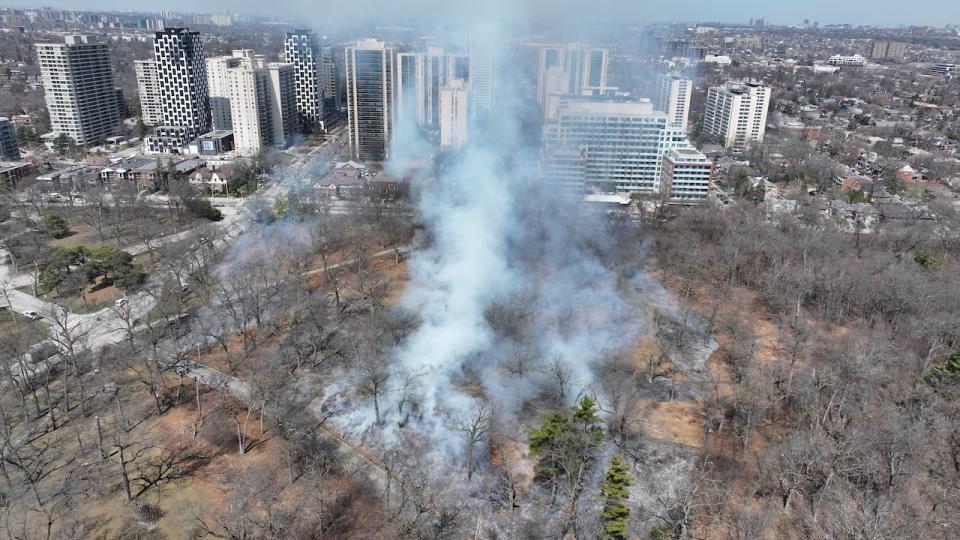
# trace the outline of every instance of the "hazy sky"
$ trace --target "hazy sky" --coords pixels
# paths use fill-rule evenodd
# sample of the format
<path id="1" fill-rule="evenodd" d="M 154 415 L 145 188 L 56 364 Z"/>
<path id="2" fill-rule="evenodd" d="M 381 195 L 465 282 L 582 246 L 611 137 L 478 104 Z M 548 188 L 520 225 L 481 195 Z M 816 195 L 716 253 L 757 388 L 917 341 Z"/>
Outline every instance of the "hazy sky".
<path id="1" fill-rule="evenodd" d="M 294 0 L 207 0 L 203 2 L 192 0 L 165 0 L 158 2 L 119 0 L 40 0 L 45 5 L 69 8 L 125 10 L 139 9 L 156 11 L 164 9 L 213 13 L 221 11 L 298 17 L 322 27 L 332 19 L 356 22 L 367 14 L 419 18 L 425 16 L 455 17 L 459 18 L 520 16 L 528 20 L 545 18 L 570 23 L 586 20 L 699 21 L 746 22 L 752 17 L 763 17 L 775 24 L 796 24 L 806 18 L 823 24 L 840 23 L 883 25 L 891 26 L 916 24 L 941 26 L 948 23 L 960 24 L 960 2 L 956 0 L 628 0 Z"/>

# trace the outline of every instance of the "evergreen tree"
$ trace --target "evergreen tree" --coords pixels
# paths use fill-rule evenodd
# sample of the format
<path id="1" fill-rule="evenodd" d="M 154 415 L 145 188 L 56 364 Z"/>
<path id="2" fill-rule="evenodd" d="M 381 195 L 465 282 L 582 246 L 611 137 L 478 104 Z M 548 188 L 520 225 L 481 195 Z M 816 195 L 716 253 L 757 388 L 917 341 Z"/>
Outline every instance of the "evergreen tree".
<path id="1" fill-rule="evenodd" d="M 63 216 L 55 212 L 48 211 L 43 214 L 42 219 L 42 228 L 45 233 L 52 238 L 57 239 L 63 238 L 71 234 L 66 221 Z"/>
<path id="2" fill-rule="evenodd" d="M 541 426 L 530 433 L 530 452 L 539 458 L 535 471 L 538 478 L 547 482 L 550 486 L 554 497 L 562 488 L 574 502 L 579 495 L 584 480 L 594 460 L 596 451 L 603 437 L 603 430 L 598 413 L 599 409 L 595 399 L 586 395 L 576 406 L 552 412 L 543 417 Z"/>
<path id="3" fill-rule="evenodd" d="M 627 518 L 629 514 L 627 503 L 629 496 L 628 488 L 633 482 L 629 470 L 619 457 L 615 455 L 612 459 L 611 463 L 600 491 L 603 502 L 602 515 L 603 527 L 599 537 L 604 540 L 625 540 L 628 536 L 628 529 Z"/>

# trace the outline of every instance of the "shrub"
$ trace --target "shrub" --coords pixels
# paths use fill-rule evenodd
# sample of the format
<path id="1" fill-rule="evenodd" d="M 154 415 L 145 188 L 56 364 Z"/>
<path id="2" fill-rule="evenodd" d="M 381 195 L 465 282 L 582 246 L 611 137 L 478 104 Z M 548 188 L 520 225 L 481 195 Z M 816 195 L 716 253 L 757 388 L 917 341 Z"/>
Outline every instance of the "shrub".
<path id="1" fill-rule="evenodd" d="M 193 215 L 212 221 L 218 221 L 223 218 L 222 213 L 217 209 L 211 206 L 209 200 L 202 198 L 194 198 L 186 202 L 187 208 Z"/>

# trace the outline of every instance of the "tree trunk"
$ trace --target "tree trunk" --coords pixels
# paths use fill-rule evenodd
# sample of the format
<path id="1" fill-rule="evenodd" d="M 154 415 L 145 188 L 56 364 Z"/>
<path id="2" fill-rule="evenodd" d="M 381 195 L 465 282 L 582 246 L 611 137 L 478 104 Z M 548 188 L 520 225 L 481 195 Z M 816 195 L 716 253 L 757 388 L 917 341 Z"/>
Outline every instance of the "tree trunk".
<path id="1" fill-rule="evenodd" d="M 238 447 L 240 456 L 245 454 L 244 435 L 241 428 L 240 422 L 235 418 L 236 427 L 237 431 L 238 439 Z"/>
<path id="2" fill-rule="evenodd" d="M 118 444 L 117 448 L 118 462 L 120 474 L 126 497 L 128 502 L 132 501 L 132 497 L 129 478 L 126 468 L 126 463 L 124 459 L 124 447 Z"/>
<path id="3" fill-rule="evenodd" d="M 101 421 L 99 416 L 95 417 L 96 424 L 98 447 L 101 461 L 106 460 L 107 455 L 103 445 L 103 437 Z"/>
<path id="4" fill-rule="evenodd" d="M 200 395 L 199 379 L 195 377 L 195 389 L 197 409 L 198 413 L 197 424 L 198 426 L 202 425 L 203 418 L 202 411 L 202 407 Z"/>
<path id="5" fill-rule="evenodd" d="M 465 465 L 467 470 L 467 478 L 469 482 L 472 478 L 473 455 L 475 443 L 470 439 L 467 446 L 466 461 Z"/>
<path id="6" fill-rule="evenodd" d="M 128 428 L 127 427 L 127 422 L 126 422 L 122 407 L 121 402 L 119 398 L 119 391 L 115 393 L 115 402 L 117 410 L 117 423 L 119 428 L 126 432 Z"/>

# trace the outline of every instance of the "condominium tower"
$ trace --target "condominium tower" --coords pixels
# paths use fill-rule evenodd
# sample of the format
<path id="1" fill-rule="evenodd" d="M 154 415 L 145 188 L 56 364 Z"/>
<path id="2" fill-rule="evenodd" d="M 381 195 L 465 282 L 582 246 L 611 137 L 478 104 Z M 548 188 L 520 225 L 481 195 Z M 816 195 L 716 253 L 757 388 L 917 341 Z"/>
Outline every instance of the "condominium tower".
<path id="1" fill-rule="evenodd" d="M 232 118 L 230 106 L 230 85 L 228 79 L 228 70 L 239 66 L 243 57 L 253 55 L 251 50 L 234 50 L 231 55 L 210 58 L 206 58 L 206 68 L 208 92 L 210 105 L 212 127 L 216 130 L 232 130 Z"/>
<path id="2" fill-rule="evenodd" d="M 296 30 L 286 34 L 284 45 L 284 62 L 294 64 L 296 105 L 301 125 L 305 127 L 322 121 L 323 117 L 322 57 L 320 48 L 312 31 L 306 30 Z"/>
<path id="3" fill-rule="evenodd" d="M 469 72 L 470 115 L 474 116 L 490 110 L 494 100 L 496 61 L 496 33 L 492 28 L 480 26 L 470 31 L 468 42 Z"/>
<path id="4" fill-rule="evenodd" d="M 435 128 L 439 127 L 440 109 L 440 95 L 441 89 L 456 80 L 466 83 L 465 76 L 470 75 L 467 71 L 469 65 L 466 56 L 460 55 L 445 54 L 443 50 L 438 48 L 431 48 L 423 53 L 398 53 L 397 58 L 397 66 L 395 94 L 395 110 L 398 122 L 410 120 L 422 127 Z"/>
<path id="5" fill-rule="evenodd" d="M 882 40 L 872 40 L 868 51 L 870 58 L 876 60 L 902 60 L 906 51 L 906 44 L 901 42 Z"/>
<path id="6" fill-rule="evenodd" d="M 135 61 L 135 71 L 141 108 L 141 119 L 146 126 L 156 126 L 162 124 L 162 112 L 160 98 L 160 85 L 156 61 L 152 59 Z"/>
<path id="7" fill-rule="evenodd" d="M 751 143 L 760 142 L 764 139 L 767 115 L 771 94 L 771 89 L 760 82 L 750 80 L 743 82 L 727 82 L 723 86 L 711 87 L 708 92 L 703 124 L 704 132 L 722 137 L 725 146 L 736 152 L 743 152 Z"/>
<path id="8" fill-rule="evenodd" d="M 545 104 L 550 94 L 554 93 L 563 95 L 584 96 L 600 96 L 607 88 L 608 50 L 604 48 L 597 48 L 581 43 L 570 43 L 565 45 L 540 45 L 538 53 L 538 102 Z"/>
<path id="9" fill-rule="evenodd" d="M 205 60 L 200 34 L 184 28 L 169 28 L 155 34 L 154 52 L 160 91 L 161 124 L 147 141 L 149 150 L 157 152 L 175 152 L 200 135 L 211 130 L 211 119 Z"/>
<path id="10" fill-rule="evenodd" d="M 62 43 L 37 43 L 36 47 L 42 83 L 53 132 L 68 135 L 77 145 L 88 146 L 97 144 L 113 134 L 119 118 L 113 75 L 107 45 L 94 36 L 80 35 L 66 35 Z"/>
<path id="11" fill-rule="evenodd" d="M 329 115 L 330 112 L 339 110 L 341 103 L 340 77 L 338 64 L 335 57 L 335 48 L 328 46 L 323 46 L 321 49 L 321 89 L 323 100 L 323 107 L 325 115 Z"/>
<path id="12" fill-rule="evenodd" d="M 671 124 L 682 129 L 686 129 L 689 116 L 690 100 L 693 88 L 693 81 L 674 74 L 665 74 L 658 77 L 656 109 L 667 114 Z"/>
<path id="13" fill-rule="evenodd" d="M 394 54 L 393 49 L 374 39 L 360 40 L 355 46 L 345 47 L 345 72 L 347 85 L 348 137 L 351 156 L 356 159 L 364 161 L 384 161 L 389 159 L 393 117 L 393 100 Z"/>
<path id="14" fill-rule="evenodd" d="M 462 79 L 454 79 L 447 85 L 440 89 L 439 98 L 440 105 L 439 120 L 440 142 L 441 147 L 447 147 L 454 148 L 462 146 L 466 141 L 467 137 L 468 117 L 468 91 Z"/>
<path id="15" fill-rule="evenodd" d="M 225 89 L 227 95 L 236 152 L 241 156 L 255 156 L 268 146 L 286 146 L 291 140 L 296 129 L 295 68 L 291 63 L 266 63 L 264 55 L 256 55 L 250 50 L 234 50 L 231 56 L 233 60 L 223 74 Z"/>

